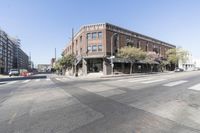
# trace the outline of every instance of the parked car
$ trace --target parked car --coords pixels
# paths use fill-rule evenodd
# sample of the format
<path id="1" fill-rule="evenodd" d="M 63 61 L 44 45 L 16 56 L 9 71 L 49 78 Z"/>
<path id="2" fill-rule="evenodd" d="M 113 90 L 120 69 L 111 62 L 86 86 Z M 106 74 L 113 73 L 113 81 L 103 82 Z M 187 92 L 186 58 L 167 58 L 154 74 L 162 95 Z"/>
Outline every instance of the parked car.
<path id="1" fill-rule="evenodd" d="M 185 70 L 181 68 L 175 68 L 175 70 L 173 71 L 178 72 L 183 72 Z"/>
<path id="2" fill-rule="evenodd" d="M 12 76 L 19 76 L 19 71 L 16 69 L 10 69 L 9 74 L 10 78 Z"/>

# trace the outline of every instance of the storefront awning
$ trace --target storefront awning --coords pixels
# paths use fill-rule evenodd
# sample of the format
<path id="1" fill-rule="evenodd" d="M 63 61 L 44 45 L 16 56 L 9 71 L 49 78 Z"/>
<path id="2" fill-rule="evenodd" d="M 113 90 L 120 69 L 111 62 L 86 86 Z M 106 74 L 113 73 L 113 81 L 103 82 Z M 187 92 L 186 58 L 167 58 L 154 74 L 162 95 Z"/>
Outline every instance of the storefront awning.
<path id="1" fill-rule="evenodd" d="M 133 62 L 134 64 L 134 60 L 122 58 L 113 58 L 112 61 L 113 59 L 113 63 L 129 63 Z M 111 61 L 111 58 L 107 58 L 107 59 Z"/>
<path id="2" fill-rule="evenodd" d="M 160 64 L 156 61 L 151 61 L 143 60 L 137 61 L 129 59 L 121 58 L 113 58 L 113 63 L 132 63 L 145 64 Z M 110 58 L 106 58 L 110 61 L 112 60 Z"/>
<path id="3" fill-rule="evenodd" d="M 144 64 L 160 64 L 156 61 L 146 60 L 139 60 L 141 61 L 137 61 L 137 63 Z"/>

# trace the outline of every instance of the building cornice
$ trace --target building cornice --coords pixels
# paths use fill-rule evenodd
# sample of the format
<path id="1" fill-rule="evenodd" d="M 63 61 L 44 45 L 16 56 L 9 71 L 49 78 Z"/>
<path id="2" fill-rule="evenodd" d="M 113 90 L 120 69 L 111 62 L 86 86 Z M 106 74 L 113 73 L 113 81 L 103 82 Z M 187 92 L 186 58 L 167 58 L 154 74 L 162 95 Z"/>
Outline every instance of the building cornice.
<path id="1" fill-rule="evenodd" d="M 117 32 L 131 36 L 141 39 L 155 43 L 156 43 L 170 47 L 174 48 L 175 47 L 177 46 L 170 44 L 163 41 L 161 41 L 157 39 L 141 34 L 127 29 L 125 28 L 120 27 L 109 23 L 106 23 L 106 28 L 109 30 Z"/>

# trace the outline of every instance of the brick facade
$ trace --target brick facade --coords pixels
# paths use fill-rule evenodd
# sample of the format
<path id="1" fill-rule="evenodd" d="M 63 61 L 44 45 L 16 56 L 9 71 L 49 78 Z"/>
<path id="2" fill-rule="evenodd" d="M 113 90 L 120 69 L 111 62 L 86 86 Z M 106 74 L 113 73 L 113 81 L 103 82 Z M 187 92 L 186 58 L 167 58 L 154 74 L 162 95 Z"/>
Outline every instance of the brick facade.
<path id="1" fill-rule="evenodd" d="M 131 31 L 111 24 L 106 23 L 102 23 L 100 24 L 94 24 L 83 26 L 81 28 L 79 32 L 74 35 L 73 39 L 74 40 L 69 43 L 65 49 L 64 48 L 63 54 L 69 54 L 73 53 L 74 54 L 78 57 L 78 56 L 83 58 L 84 59 L 92 59 L 99 58 L 103 59 L 103 65 L 108 65 L 105 61 L 105 59 L 111 55 L 111 39 L 113 35 L 113 34 L 117 34 L 117 36 L 113 37 L 113 55 L 115 55 L 118 51 L 121 48 L 128 45 L 135 47 L 140 48 L 144 51 L 148 52 L 151 51 L 155 51 L 160 57 L 165 58 L 166 58 L 166 51 L 171 48 L 175 48 L 175 46 L 170 44 L 150 37 Z M 105 74 L 109 74 L 109 72 L 105 71 L 102 72 Z M 105 66 L 102 68 L 106 68 L 110 66 Z"/>

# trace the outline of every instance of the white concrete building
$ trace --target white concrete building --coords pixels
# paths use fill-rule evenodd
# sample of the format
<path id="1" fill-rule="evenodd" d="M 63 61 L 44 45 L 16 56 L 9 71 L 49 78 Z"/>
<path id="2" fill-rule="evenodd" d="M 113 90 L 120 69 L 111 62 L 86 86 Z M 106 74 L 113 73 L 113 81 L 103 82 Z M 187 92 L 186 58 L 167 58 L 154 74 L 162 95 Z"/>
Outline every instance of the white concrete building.
<path id="1" fill-rule="evenodd" d="M 194 60 L 195 68 L 196 70 L 200 69 L 200 59 L 199 58 L 195 58 Z"/>
<path id="2" fill-rule="evenodd" d="M 192 56 L 193 55 L 189 53 L 187 56 L 189 57 L 187 57 L 188 59 L 187 60 L 183 62 L 182 60 L 179 60 L 178 65 L 178 67 L 184 69 L 184 71 L 191 71 L 195 70 L 196 66 L 194 65 L 196 65 L 194 60 Z"/>

